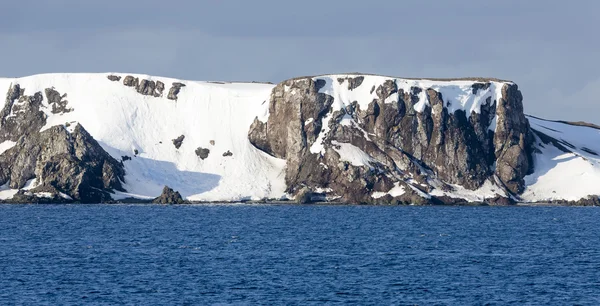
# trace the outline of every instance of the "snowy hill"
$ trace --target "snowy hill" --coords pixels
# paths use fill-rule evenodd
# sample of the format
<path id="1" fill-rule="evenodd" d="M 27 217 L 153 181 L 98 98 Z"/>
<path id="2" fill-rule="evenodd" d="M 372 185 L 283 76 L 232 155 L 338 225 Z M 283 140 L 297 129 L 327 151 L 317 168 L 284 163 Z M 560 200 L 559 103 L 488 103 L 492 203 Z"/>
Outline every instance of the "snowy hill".
<path id="1" fill-rule="evenodd" d="M 528 187 L 522 195 L 523 201 L 538 202 L 557 200 L 575 201 L 590 195 L 600 195 L 600 129 L 593 127 L 540 119 L 532 116 L 527 117 L 536 135 L 536 151 L 534 155 L 535 172 L 525 178 Z"/>
<path id="2" fill-rule="evenodd" d="M 256 115 L 264 115 L 266 109 L 265 102 L 273 86 L 268 84 L 218 83 L 184 81 L 141 75 L 131 75 L 138 78 L 162 82 L 168 86 L 175 81 L 185 84 L 175 101 L 168 99 L 166 91 L 161 98 L 138 93 L 135 88 L 124 86 L 121 81 L 110 81 L 105 74 L 48 74 L 15 79 L 0 79 L 0 87 L 4 90 L 17 83 L 30 95 L 52 87 L 61 94 L 65 94 L 70 112 L 53 114 L 46 98 L 42 108 L 48 117 L 43 130 L 55 125 L 81 123 L 109 154 L 119 161 L 126 155 L 132 159 L 124 161 L 126 175 L 124 187 L 128 193 L 116 194 L 113 198 L 133 197 L 152 198 L 158 196 L 165 185 L 169 185 L 190 200 L 215 201 L 230 201 L 246 199 L 275 198 L 283 196 L 285 187 L 281 173 L 285 165 L 283 161 L 272 157 L 253 147 L 247 140 L 247 130 Z M 208 157 L 202 161 L 195 152 L 199 146 L 210 150 Z M 186 136 L 177 150 L 171 141 L 182 135 Z M 15 142 L 7 141 L 0 144 L 0 153 L 9 148 Z M 4 190 L 0 195 L 6 197 L 16 192 Z M 222 156 L 227 152 L 231 152 L 232 156 Z M 113 74 L 125 78 L 126 74 Z"/>
<path id="3" fill-rule="evenodd" d="M 97 74 L 48 74 L 12 79 L 0 79 L 0 89 L 9 91 L 6 100 L 1 102 L 0 155 L 14 148 L 21 137 L 62 126 L 71 134 L 77 124 L 81 125 L 109 155 L 122 164 L 125 174 L 122 186 L 124 191 L 111 190 L 111 197 L 116 200 L 128 198 L 151 199 L 158 197 L 166 184 L 190 201 L 233 201 L 271 199 L 289 199 L 309 191 L 318 199 L 341 199 L 346 201 L 382 203 L 398 201 L 463 199 L 468 202 L 481 201 L 497 197 L 529 202 L 565 200 L 575 201 L 600 192 L 600 129 L 523 116 L 520 93 L 513 82 L 491 79 L 420 80 L 364 75 L 330 75 L 293 79 L 278 84 L 182 81 L 169 78 L 117 73 Z M 8 181 L 0 187 L 0 199 L 10 199 L 20 190 L 32 190 L 41 184 L 39 175 L 20 188 L 11 188 Z M 43 127 L 33 122 L 8 122 L 31 110 L 36 102 L 43 113 Z M 70 195 L 60 192 L 63 198 L 68 199 Z"/>

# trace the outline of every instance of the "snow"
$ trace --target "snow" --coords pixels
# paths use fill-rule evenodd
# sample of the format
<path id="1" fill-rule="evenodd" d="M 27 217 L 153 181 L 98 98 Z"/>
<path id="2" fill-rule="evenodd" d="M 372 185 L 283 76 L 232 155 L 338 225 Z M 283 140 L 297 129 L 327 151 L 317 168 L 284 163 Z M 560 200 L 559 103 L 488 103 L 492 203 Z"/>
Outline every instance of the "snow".
<path id="1" fill-rule="evenodd" d="M 1 154 L 8 150 L 16 145 L 16 142 L 10 141 L 8 140 L 1 143 L 0 144 L 0 154 Z"/>
<path id="2" fill-rule="evenodd" d="M 35 193 L 35 196 L 39 197 L 48 198 L 53 198 L 53 197 L 52 193 L 48 192 L 37 192 L 39 193 Z"/>
<path id="3" fill-rule="evenodd" d="M 577 126 L 534 118 L 528 117 L 532 128 L 558 140 L 564 143 L 566 148 L 572 151 L 571 153 L 563 152 L 551 144 L 544 144 L 537 137 L 537 148 L 541 153 L 534 154 L 535 172 L 525 178 L 527 188 L 522 195 L 522 199 L 529 202 L 541 202 L 559 199 L 572 200 L 578 200 L 589 195 L 600 195 L 600 157 L 589 152 L 600 154 L 600 130 L 588 127 Z"/>
<path id="4" fill-rule="evenodd" d="M 399 184 L 401 183 L 397 182 L 396 182 L 392 188 L 387 192 L 373 192 L 371 196 L 376 199 L 383 197 L 388 194 L 392 196 L 393 197 L 397 197 L 403 195 L 405 192 L 405 187 Z"/>
<path id="5" fill-rule="evenodd" d="M 418 101 L 413 107 L 415 111 L 420 113 L 424 112 L 427 107 L 431 107 L 428 97 L 425 90 L 422 90 L 418 95 Z"/>
<path id="6" fill-rule="evenodd" d="M 18 191 L 17 189 L 13 189 L 9 188 L 9 182 L 7 182 L 7 183 L 1 186 L 0 187 L 0 199 L 9 199 L 13 197 Z"/>
<path id="7" fill-rule="evenodd" d="M 354 166 L 370 166 L 370 163 L 373 162 L 373 158 L 359 148 L 349 143 L 341 143 L 336 141 L 332 141 L 333 148 L 340 156 L 340 160 L 348 162 Z"/>
<path id="8" fill-rule="evenodd" d="M 471 202 L 481 202 L 487 199 L 495 198 L 500 195 L 505 197 L 508 196 L 504 189 L 502 188 L 496 183 L 491 180 L 486 180 L 482 186 L 476 190 L 470 190 L 465 188 L 461 186 L 452 184 L 450 186 L 454 189 L 450 192 L 446 192 L 439 188 L 437 188 L 430 192 L 431 195 L 436 196 L 447 196 L 453 198 L 461 198 Z"/>
<path id="9" fill-rule="evenodd" d="M 46 74 L 14 79 L 0 79 L 0 87 L 7 90 L 11 84 L 20 84 L 27 96 L 53 86 L 61 95 L 67 93 L 68 106 L 75 110 L 64 114 L 52 114 L 44 93 L 43 111 L 48 115 L 47 124 L 42 130 L 55 126 L 78 121 L 110 155 L 119 160 L 126 155 L 133 159 L 124 162 L 126 173 L 124 185 L 127 192 L 115 194 L 114 198 L 134 197 L 151 198 L 158 196 L 166 184 L 190 200 L 207 201 L 234 201 L 246 199 L 279 198 L 285 195 L 284 169 L 285 161 L 268 155 L 250 144 L 247 137 L 249 127 L 256 117 L 268 118 L 268 102 L 273 85 L 257 83 L 217 83 L 189 81 L 135 74 L 102 73 L 98 74 Z M 121 82 L 112 82 L 106 78 L 111 74 L 123 77 L 130 75 L 143 79 L 159 80 L 166 84 L 162 97 L 143 96 Z M 181 90 L 176 101 L 166 99 L 167 94 L 173 82 L 181 82 L 186 85 Z M 194 153 L 197 147 L 209 148 L 211 154 L 203 161 Z M 171 140 L 185 134 L 185 139 L 180 149 L 175 149 Z M 228 150 L 234 154 L 230 158 L 221 155 Z M 4 142 L 2 148 L 8 148 L 11 144 Z M 139 153 L 135 158 L 133 149 L 138 149 Z M 209 143 L 214 139 L 215 145 Z"/>

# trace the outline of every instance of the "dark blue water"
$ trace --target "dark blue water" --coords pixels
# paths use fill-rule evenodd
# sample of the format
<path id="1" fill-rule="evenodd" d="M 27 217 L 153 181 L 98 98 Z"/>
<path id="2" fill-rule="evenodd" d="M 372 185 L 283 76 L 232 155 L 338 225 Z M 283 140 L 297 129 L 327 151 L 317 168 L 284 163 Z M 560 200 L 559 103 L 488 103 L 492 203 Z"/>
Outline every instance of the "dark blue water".
<path id="1" fill-rule="evenodd" d="M 536 207 L 382 207 L 360 206 L 200 206 L 100 205 L 26 206 L 0 205 L 0 304 L 137 304 L 148 305 L 191 304 L 378 304 L 460 305 L 471 304 L 600 304 L 600 208 Z"/>

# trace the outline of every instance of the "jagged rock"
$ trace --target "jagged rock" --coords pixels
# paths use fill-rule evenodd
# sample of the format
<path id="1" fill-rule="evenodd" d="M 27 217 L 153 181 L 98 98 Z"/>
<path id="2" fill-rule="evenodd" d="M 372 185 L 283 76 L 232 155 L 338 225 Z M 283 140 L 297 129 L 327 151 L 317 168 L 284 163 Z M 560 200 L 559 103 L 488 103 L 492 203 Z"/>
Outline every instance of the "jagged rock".
<path id="1" fill-rule="evenodd" d="M 110 191 L 115 190 L 124 191 L 121 183 L 124 179 L 124 169 L 122 163 L 118 162 L 107 153 L 101 147 L 81 125 L 77 124 L 71 133 L 62 126 L 54 126 L 42 132 L 31 133 L 20 137 L 15 146 L 0 155 L 0 186 L 10 181 L 9 187 L 15 189 L 23 188 L 28 181 L 35 178 L 40 187 L 51 187 L 70 196 L 73 200 L 86 203 L 95 203 L 110 200 Z"/>
<path id="2" fill-rule="evenodd" d="M 353 90 L 357 88 L 362 84 L 364 80 L 364 76 L 358 76 L 356 77 L 338 78 L 337 81 L 341 84 L 345 81 L 349 82 L 348 83 L 348 90 Z"/>
<path id="3" fill-rule="evenodd" d="M 178 98 L 177 94 L 178 95 L 181 89 L 181 88 L 185 87 L 185 84 L 179 82 L 176 82 L 172 83 L 172 86 L 169 91 L 167 98 L 171 100 L 177 100 Z"/>
<path id="4" fill-rule="evenodd" d="M 227 150 L 224 154 L 223 152 L 223 157 L 228 157 L 233 156 L 233 153 L 232 152 L 228 150 L 228 152 Z"/>
<path id="5" fill-rule="evenodd" d="M 0 144 L 6 140 L 17 141 L 21 136 L 30 134 L 39 131 L 46 123 L 46 116 L 40 109 L 43 99 L 41 92 L 37 92 L 32 96 L 25 95 L 25 89 L 21 88 L 19 84 L 15 84 L 10 87 L 6 96 L 6 101 L 0 115 Z"/>
<path id="6" fill-rule="evenodd" d="M 108 80 L 115 82 L 113 81 L 120 81 L 121 79 L 121 77 L 119 76 L 113 75 L 109 75 L 107 76 Z"/>
<path id="7" fill-rule="evenodd" d="M 172 140 L 172 142 L 176 149 L 179 149 L 181 146 L 185 137 L 184 135 L 180 135 L 180 136 Z"/>
<path id="8" fill-rule="evenodd" d="M 125 77 L 123 81 L 123 85 L 130 87 L 135 87 L 137 88 L 139 84 L 139 79 L 136 77 L 134 77 L 129 75 Z"/>
<path id="9" fill-rule="evenodd" d="M 183 199 L 179 192 L 175 191 L 169 187 L 165 186 L 160 196 L 156 198 L 152 201 L 152 203 L 157 204 L 183 204 L 187 202 L 183 200 Z"/>
<path id="10" fill-rule="evenodd" d="M 205 148 L 198 147 L 195 151 L 196 155 L 202 159 L 202 160 L 206 159 L 209 155 L 210 151 L 209 149 Z"/>
<path id="11" fill-rule="evenodd" d="M 161 97 L 163 94 L 165 88 L 165 84 L 164 83 L 160 81 L 156 81 L 154 96 L 157 97 Z"/>
<path id="12" fill-rule="evenodd" d="M 154 95 L 155 86 L 156 86 L 155 82 L 150 80 L 142 79 L 139 84 L 136 88 L 137 92 L 143 95 L 147 95 L 152 96 Z"/>
<path id="13" fill-rule="evenodd" d="M 495 173 L 510 191 L 517 194 L 524 190 L 524 176 L 530 173 L 533 169 L 532 155 L 533 147 L 533 135 L 530 128 L 529 123 L 523 112 L 522 95 L 516 84 L 511 86 L 506 86 L 502 89 L 503 97 L 499 102 L 497 108 L 497 127 L 494 136 L 493 142 L 495 149 L 496 164 L 497 164 Z"/>
<path id="14" fill-rule="evenodd" d="M 214 140 L 210 140 L 209 142 L 213 147 L 215 145 L 215 141 Z"/>
<path id="15" fill-rule="evenodd" d="M 520 193 L 524 185 L 523 178 L 531 168 L 530 157 L 532 140 L 527 121 L 522 112 L 522 97 L 516 85 L 507 82 L 502 89 L 503 98 L 498 101 L 487 100 L 478 113 L 466 114 L 462 109 L 450 114 L 441 93 L 431 88 L 412 87 L 407 91 L 398 88 L 395 80 L 389 79 L 370 89 L 377 97 L 363 110 L 357 102 L 332 112 L 333 97 L 319 91 L 327 82 L 318 78 L 298 78 L 279 83 L 270 94 L 268 122 L 263 122 L 256 118 L 250 127 L 248 138 L 253 145 L 269 154 L 287 161 L 285 178 L 289 193 L 296 194 L 303 185 L 309 188 L 330 188 L 345 201 L 356 203 L 377 203 L 368 195 L 373 191 L 388 191 L 394 182 L 412 185 L 405 190 L 422 189 L 426 193 L 433 189 L 430 182 L 441 188 L 447 184 L 457 184 L 474 191 L 495 174 L 511 193 Z M 356 165 L 343 160 L 339 152 L 342 145 L 370 157 L 368 164 Z M 426 199 L 411 191 L 403 199 L 392 199 L 397 202 L 408 199 L 422 203 L 444 203 L 444 199 Z M 353 90 L 362 84 L 363 78 L 338 78 L 339 85 L 348 82 L 348 90 Z M 478 79 L 472 87 L 474 92 L 489 89 L 492 80 Z M 424 110 L 417 112 L 414 108 L 424 92 L 427 99 Z M 327 136 L 314 145 L 323 128 L 328 130 Z M 496 116 L 497 123 L 496 133 L 488 129 Z M 314 154 L 309 148 L 321 145 L 320 153 Z M 357 124 L 339 124 L 345 117 Z M 322 126 L 322 122 L 329 122 L 328 126 Z"/>
<path id="16" fill-rule="evenodd" d="M 130 158 L 132 157 L 125 155 L 123 156 L 122 157 L 122 162 L 124 162 L 132 159 Z"/>
<path id="17" fill-rule="evenodd" d="M 52 106 L 52 110 L 51 111 L 53 114 L 66 113 L 73 111 L 73 109 L 68 107 L 68 101 L 66 100 L 67 94 L 62 95 L 57 91 L 53 88 L 46 88 L 45 93 L 48 103 L 48 104 Z"/>

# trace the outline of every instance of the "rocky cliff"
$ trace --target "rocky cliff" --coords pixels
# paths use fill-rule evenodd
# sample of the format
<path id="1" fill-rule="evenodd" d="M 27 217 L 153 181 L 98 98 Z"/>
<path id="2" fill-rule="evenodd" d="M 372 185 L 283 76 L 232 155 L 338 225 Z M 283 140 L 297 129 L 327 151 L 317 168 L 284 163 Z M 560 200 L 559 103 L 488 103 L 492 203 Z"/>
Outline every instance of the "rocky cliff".
<path id="1" fill-rule="evenodd" d="M 395 201 L 404 202 L 447 202 L 442 192 L 453 190 L 456 185 L 472 190 L 480 189 L 486 181 L 498 186 L 498 196 L 508 197 L 520 194 L 524 189 L 524 178 L 532 169 L 531 158 L 533 139 L 528 122 L 523 113 L 522 96 L 515 83 L 490 79 L 456 80 L 414 80 L 358 75 L 299 78 L 286 81 L 274 87 L 269 102 L 269 117 L 265 122 L 257 118 L 250 128 L 249 139 L 258 148 L 272 155 L 287 160 L 286 181 L 288 192 L 295 194 L 303 189 L 333 197 L 340 197 L 347 202 L 371 203 Z M 442 191 L 439 197 L 430 197 L 435 189 Z"/>
<path id="2" fill-rule="evenodd" d="M 6 98 L 0 101 L 0 201 L 12 203 L 113 202 L 179 203 L 198 202 L 291 201 L 302 203 L 321 201 L 379 204 L 436 204 L 542 202 L 597 205 L 600 193 L 600 134 L 597 125 L 545 120 L 524 115 L 522 94 L 515 83 L 491 78 L 453 79 L 411 79 L 359 74 L 329 75 L 295 78 L 276 85 L 261 83 L 198 82 L 143 75 L 111 73 L 107 74 L 50 74 L 11 79 L 0 79 L 0 89 L 6 92 Z"/>

